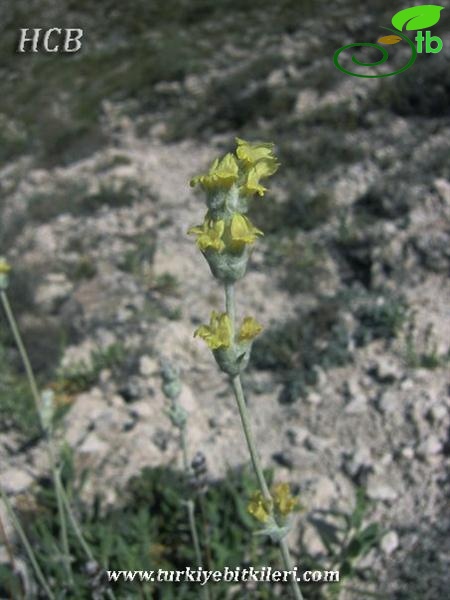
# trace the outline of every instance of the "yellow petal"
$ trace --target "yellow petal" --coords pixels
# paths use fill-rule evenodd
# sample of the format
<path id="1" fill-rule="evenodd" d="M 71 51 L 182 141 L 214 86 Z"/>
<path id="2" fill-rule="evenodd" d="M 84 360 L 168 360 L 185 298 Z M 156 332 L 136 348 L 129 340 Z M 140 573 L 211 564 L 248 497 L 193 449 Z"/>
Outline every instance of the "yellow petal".
<path id="1" fill-rule="evenodd" d="M 246 179 L 242 187 L 244 193 L 251 194 L 257 193 L 262 197 L 267 189 L 260 184 L 260 178 L 268 177 L 274 174 L 278 168 L 279 164 L 273 159 L 263 159 L 258 162 L 248 171 Z"/>
<path id="2" fill-rule="evenodd" d="M 199 182 L 205 189 L 211 189 L 215 187 L 229 187 L 237 180 L 239 168 L 236 159 L 233 154 L 228 153 L 220 160 L 216 158 L 212 164 L 207 174 L 194 177 L 190 180 L 190 185 L 194 186 Z"/>
<path id="3" fill-rule="evenodd" d="M 261 522 L 266 523 L 269 517 L 269 512 L 266 506 L 261 492 L 254 492 L 247 507 L 248 513 Z"/>
<path id="4" fill-rule="evenodd" d="M 254 339 L 264 328 L 252 317 L 245 317 L 241 325 L 238 336 L 238 341 L 248 341 Z"/>
<path id="5" fill-rule="evenodd" d="M 233 241 L 247 241 L 250 231 L 246 220 L 244 216 L 238 213 L 235 213 L 232 218 L 231 222 L 230 229 L 231 236 Z"/>
<path id="6" fill-rule="evenodd" d="M 272 488 L 272 494 L 274 499 L 274 503 L 278 511 L 282 516 L 286 516 L 295 510 L 298 506 L 298 499 L 293 496 L 290 491 L 289 485 L 286 483 L 279 483 Z"/>
<path id="7" fill-rule="evenodd" d="M 259 142 L 251 143 L 236 137 L 237 147 L 236 153 L 239 159 L 244 162 L 246 166 L 252 166 L 260 160 L 265 158 L 270 159 L 275 159 L 273 152 L 274 144 L 272 143 L 267 143 Z"/>
<path id="8" fill-rule="evenodd" d="M 229 347 L 231 344 L 231 322 L 227 314 L 227 313 L 220 314 L 214 311 L 211 313 L 210 324 L 208 325 L 202 325 L 197 328 L 194 333 L 194 337 L 201 337 L 212 350 Z"/>
<path id="9" fill-rule="evenodd" d="M 202 225 L 192 227 L 188 230 L 188 234 L 193 234 L 198 236 L 196 241 L 199 248 L 203 251 L 211 248 L 217 251 L 221 251 L 226 247 L 222 239 L 225 227 L 225 222 L 222 220 L 214 221 L 206 217 Z"/>

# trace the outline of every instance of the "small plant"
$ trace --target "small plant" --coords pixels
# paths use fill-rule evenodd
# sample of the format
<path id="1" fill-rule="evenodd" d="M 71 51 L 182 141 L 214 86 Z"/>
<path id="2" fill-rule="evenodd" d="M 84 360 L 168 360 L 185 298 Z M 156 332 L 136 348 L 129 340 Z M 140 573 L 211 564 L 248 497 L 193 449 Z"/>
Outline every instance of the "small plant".
<path id="1" fill-rule="evenodd" d="M 289 518 L 296 505 L 296 501 L 290 494 L 288 484 L 278 484 L 270 489 L 266 480 L 256 446 L 249 414 L 241 381 L 241 374 L 248 364 L 254 338 L 262 331 L 262 327 L 253 316 L 245 316 L 238 327 L 236 322 L 235 283 L 245 276 L 251 247 L 263 232 L 253 225 L 247 215 L 250 199 L 256 195 L 262 197 L 267 190 L 261 182 L 275 173 L 279 166 L 270 143 L 250 143 L 238 138 L 236 153 L 230 153 L 214 161 L 208 173 L 195 177 L 191 181 L 191 186 L 200 185 L 206 194 L 207 211 L 203 223 L 190 229 L 188 233 L 196 235 L 198 247 L 207 261 L 214 277 L 224 286 L 225 298 L 225 312 L 212 312 L 209 324 L 200 326 L 193 335 L 203 339 L 211 350 L 220 370 L 229 376 L 236 400 L 252 464 L 260 489 L 253 495 L 248 507 L 249 512 L 264 525 L 258 534 L 267 536 L 279 546 L 285 569 L 292 572 L 293 565 L 286 539 L 290 526 Z M 290 583 L 293 596 L 297 600 L 303 597 L 295 577 L 291 577 Z"/>
<path id="2" fill-rule="evenodd" d="M 114 343 L 103 349 L 93 351 L 89 361 L 81 361 L 68 367 L 62 368 L 58 373 L 57 379 L 54 384 L 54 387 L 58 392 L 66 394 L 76 394 L 87 390 L 95 384 L 98 380 L 100 373 L 103 369 L 112 369 L 121 365 L 124 360 L 126 354 L 125 349 L 121 343 Z"/>
<path id="3" fill-rule="evenodd" d="M 171 405 L 167 411 L 167 413 L 174 427 L 178 429 L 179 433 L 179 442 L 183 460 L 183 467 L 186 479 L 188 480 L 192 478 L 194 473 L 189 458 L 187 443 L 187 413 L 178 401 L 179 396 L 181 392 L 181 382 L 179 376 L 179 370 L 164 359 L 161 363 L 161 373 L 163 381 L 162 389 L 165 395 L 170 401 Z M 188 520 L 193 545 L 195 553 L 196 563 L 198 568 L 204 568 L 195 513 L 195 500 L 191 497 L 189 497 L 182 503 L 186 505 Z M 209 600 L 209 594 L 208 589 L 205 585 L 202 589 L 202 593 L 205 600 Z"/>
<path id="4" fill-rule="evenodd" d="M 71 506 L 61 475 L 61 456 L 54 439 L 55 398 L 53 390 L 46 390 L 40 393 L 28 354 L 23 342 L 7 293 L 11 268 L 8 262 L 0 256 L 0 299 L 15 342 L 21 358 L 41 429 L 46 442 L 45 446 L 50 467 L 56 502 L 56 510 L 58 517 L 60 548 L 53 539 L 54 549 L 57 553 L 65 574 L 66 586 L 70 589 L 75 589 L 75 585 L 69 536 L 70 529 L 86 558 L 90 564 L 97 565 L 89 545 L 88 545 Z M 32 566 L 36 577 L 49 599 L 52 600 L 56 598 L 53 592 L 24 530 L 9 500 L 2 487 L 0 485 L 0 495 L 5 504 L 7 511 Z M 113 599 L 115 595 L 107 589 L 108 596 Z"/>
<path id="5" fill-rule="evenodd" d="M 339 571 L 339 581 L 325 590 L 325 597 L 338 598 L 340 593 L 344 588 L 353 590 L 356 581 L 365 581 L 366 572 L 358 568 L 358 561 L 380 542 L 382 532 L 377 522 L 366 522 L 367 515 L 370 505 L 364 489 L 357 489 L 355 506 L 351 514 L 339 512 L 329 513 L 330 519 L 315 519 L 313 523 L 320 538 L 328 553 L 328 568 L 334 571 Z M 370 596 L 365 590 L 359 589 L 360 598 Z"/>
<path id="6" fill-rule="evenodd" d="M 445 365 L 450 361 L 450 346 L 446 353 L 438 352 L 436 337 L 432 324 L 428 324 L 422 335 L 418 332 L 414 314 L 413 313 L 408 324 L 405 339 L 405 352 L 407 365 L 411 368 L 418 368 L 435 369 Z"/>
<path id="7" fill-rule="evenodd" d="M 408 314 L 408 309 L 404 300 L 400 297 L 395 296 L 389 293 L 385 294 L 381 293 L 373 298 L 368 297 L 362 301 L 356 311 L 356 315 L 359 320 L 359 326 L 355 334 L 357 345 L 364 345 L 376 339 L 389 339 L 397 336 L 406 322 Z"/>

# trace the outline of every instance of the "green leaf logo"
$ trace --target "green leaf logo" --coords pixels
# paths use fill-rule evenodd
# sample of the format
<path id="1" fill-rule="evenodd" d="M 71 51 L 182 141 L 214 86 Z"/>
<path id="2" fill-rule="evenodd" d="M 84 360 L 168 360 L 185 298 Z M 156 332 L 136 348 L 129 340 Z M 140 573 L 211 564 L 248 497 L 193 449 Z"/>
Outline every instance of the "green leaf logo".
<path id="1" fill-rule="evenodd" d="M 406 31 L 412 31 L 421 30 L 429 28 L 439 22 L 441 10 L 445 7 L 437 5 L 421 5 L 402 10 L 395 14 L 392 19 L 392 23 L 395 28 L 402 31 L 406 23 Z"/>

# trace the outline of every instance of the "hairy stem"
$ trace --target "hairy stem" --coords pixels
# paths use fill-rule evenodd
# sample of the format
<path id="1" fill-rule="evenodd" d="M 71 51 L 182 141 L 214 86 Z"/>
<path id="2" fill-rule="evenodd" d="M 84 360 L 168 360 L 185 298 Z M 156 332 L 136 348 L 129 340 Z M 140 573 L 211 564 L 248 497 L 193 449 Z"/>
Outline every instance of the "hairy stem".
<path id="1" fill-rule="evenodd" d="M 252 429 L 249 413 L 246 404 L 243 390 L 239 374 L 231 379 L 232 385 L 236 399 L 247 444 L 249 450 L 252 463 L 258 482 L 260 489 L 265 501 L 270 505 L 272 505 L 272 499 L 263 471 L 262 465 L 256 445 Z"/>
<path id="2" fill-rule="evenodd" d="M 252 428 L 250 416 L 246 403 L 241 381 L 240 374 L 230 378 L 237 403 L 244 432 L 253 467 L 263 497 L 272 512 L 272 515 L 275 521 L 273 513 L 273 500 L 266 481 L 256 444 Z M 292 576 L 290 580 L 292 593 L 295 600 L 304 600 L 299 586 L 292 573 L 293 565 L 289 549 L 285 539 L 283 538 L 278 542 L 285 570 L 290 571 Z M 233 343 L 234 343 L 235 321 L 235 307 L 234 284 L 225 284 L 226 310 L 231 322 L 232 336 Z"/>

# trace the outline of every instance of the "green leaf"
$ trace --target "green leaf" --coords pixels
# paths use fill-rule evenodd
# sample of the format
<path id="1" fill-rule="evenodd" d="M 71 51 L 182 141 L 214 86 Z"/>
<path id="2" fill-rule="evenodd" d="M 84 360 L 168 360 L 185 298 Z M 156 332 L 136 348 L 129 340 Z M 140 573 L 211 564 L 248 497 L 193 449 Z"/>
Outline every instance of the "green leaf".
<path id="1" fill-rule="evenodd" d="M 361 527 L 364 515 L 366 512 L 368 505 L 367 499 L 363 488 L 358 488 L 356 494 L 356 499 L 355 508 L 351 516 L 350 521 L 350 526 L 358 530 Z"/>
<path id="2" fill-rule="evenodd" d="M 429 28 L 439 22 L 440 16 L 440 11 L 445 7 L 437 5 L 420 5 L 401 10 L 396 13 L 392 19 L 392 23 L 395 28 L 402 31 L 406 23 L 406 31 L 412 31 L 421 30 Z"/>

